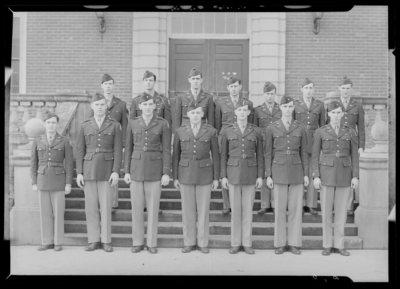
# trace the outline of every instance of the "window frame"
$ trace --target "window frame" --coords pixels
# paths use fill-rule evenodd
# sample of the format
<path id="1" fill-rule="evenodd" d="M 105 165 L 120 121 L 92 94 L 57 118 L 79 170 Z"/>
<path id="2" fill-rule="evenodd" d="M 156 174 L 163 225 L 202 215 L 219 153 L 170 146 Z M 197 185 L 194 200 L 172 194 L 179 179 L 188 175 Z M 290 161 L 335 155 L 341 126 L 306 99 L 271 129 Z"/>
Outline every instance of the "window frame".
<path id="1" fill-rule="evenodd" d="M 26 50 L 27 28 L 27 12 L 13 12 L 13 18 L 19 18 L 20 20 L 20 44 L 19 77 L 19 94 L 26 93 Z M 12 74 L 11 77 L 12 79 Z"/>

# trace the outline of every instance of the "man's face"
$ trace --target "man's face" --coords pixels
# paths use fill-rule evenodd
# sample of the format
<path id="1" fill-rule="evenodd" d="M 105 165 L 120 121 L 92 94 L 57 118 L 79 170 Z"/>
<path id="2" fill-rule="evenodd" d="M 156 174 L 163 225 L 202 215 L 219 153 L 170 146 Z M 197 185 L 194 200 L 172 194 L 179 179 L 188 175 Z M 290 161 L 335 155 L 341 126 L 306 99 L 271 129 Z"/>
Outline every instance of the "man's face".
<path id="1" fill-rule="evenodd" d="M 106 99 L 100 99 L 102 100 L 95 101 L 91 103 L 91 108 L 93 109 L 95 117 L 101 117 L 101 118 L 105 115 L 107 108 Z"/>
<path id="2" fill-rule="evenodd" d="M 237 97 L 242 87 L 242 85 L 240 85 L 238 81 L 232 84 L 228 85 L 227 84 L 227 88 L 230 94 L 230 96 L 235 97 Z"/>
<path id="3" fill-rule="evenodd" d="M 266 102 L 269 104 L 272 104 L 274 101 L 276 94 L 276 89 L 273 89 L 273 90 L 266 92 L 263 94 Z"/>
<path id="4" fill-rule="evenodd" d="M 189 117 L 191 124 L 196 124 L 200 123 L 201 119 L 202 118 L 204 114 L 203 109 L 202 107 L 198 107 L 198 108 L 191 110 L 187 112 L 187 116 Z"/>
<path id="5" fill-rule="evenodd" d="M 346 98 L 345 99 L 349 97 L 351 93 L 352 89 L 352 84 L 347 84 L 339 86 L 339 90 L 342 98 Z"/>
<path id="6" fill-rule="evenodd" d="M 242 121 L 247 120 L 248 115 L 250 114 L 250 109 L 249 111 L 248 105 L 246 105 L 244 106 L 238 107 L 234 112 L 237 117 L 237 121 L 238 120 Z"/>
<path id="7" fill-rule="evenodd" d="M 293 111 L 295 107 L 294 106 L 293 101 L 290 102 L 286 104 L 282 104 L 281 103 L 280 108 L 282 112 L 282 115 L 286 117 L 290 117 L 291 116 Z"/>
<path id="8" fill-rule="evenodd" d="M 341 107 L 339 107 L 335 109 L 328 112 L 328 116 L 330 117 L 330 122 L 336 124 L 340 123 L 342 116 L 343 118 L 344 113 Z"/>
<path id="9" fill-rule="evenodd" d="M 44 126 L 46 130 L 46 132 L 51 134 L 56 132 L 58 124 L 57 119 L 56 117 L 53 117 L 48 119 L 44 122 Z"/>
<path id="10" fill-rule="evenodd" d="M 303 97 L 309 98 L 313 96 L 314 90 L 314 84 L 312 83 L 305 85 L 301 88 L 302 94 L 303 92 Z"/>
<path id="11" fill-rule="evenodd" d="M 156 83 L 155 79 L 154 81 L 154 76 L 152 76 L 148 78 L 144 78 L 143 81 L 143 85 L 146 90 L 152 90 L 154 87 Z"/>
<path id="12" fill-rule="evenodd" d="M 195 75 L 197 76 L 193 76 L 189 78 L 188 79 L 189 83 L 191 84 L 191 88 L 197 90 L 201 87 L 201 83 L 203 82 L 203 79 L 201 75 Z"/>
<path id="13" fill-rule="evenodd" d="M 139 104 L 139 108 L 142 110 L 143 114 L 144 117 L 148 118 L 153 116 L 153 113 L 156 106 L 153 99 L 148 100 Z"/>
<path id="14" fill-rule="evenodd" d="M 104 93 L 107 94 L 111 94 L 113 90 L 114 86 L 114 81 L 112 80 L 108 80 L 110 81 L 106 81 L 101 84 L 101 88 L 102 88 Z"/>

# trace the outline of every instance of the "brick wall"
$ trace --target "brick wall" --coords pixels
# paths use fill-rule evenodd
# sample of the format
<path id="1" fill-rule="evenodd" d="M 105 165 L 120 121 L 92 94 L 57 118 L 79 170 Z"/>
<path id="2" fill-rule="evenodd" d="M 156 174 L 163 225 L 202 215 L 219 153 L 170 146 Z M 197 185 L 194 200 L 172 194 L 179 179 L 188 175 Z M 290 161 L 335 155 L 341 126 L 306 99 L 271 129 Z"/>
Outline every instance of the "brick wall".
<path id="1" fill-rule="evenodd" d="M 29 12 L 27 18 L 27 62 L 26 83 L 26 93 L 54 93 L 58 89 L 87 90 L 91 93 L 102 92 L 100 85 L 102 75 L 108 72 L 115 80 L 115 96 L 130 102 L 132 95 L 132 13 L 116 12 L 107 12 L 105 16 L 106 20 L 106 31 L 102 38 L 97 26 L 99 22 L 94 12 Z"/>

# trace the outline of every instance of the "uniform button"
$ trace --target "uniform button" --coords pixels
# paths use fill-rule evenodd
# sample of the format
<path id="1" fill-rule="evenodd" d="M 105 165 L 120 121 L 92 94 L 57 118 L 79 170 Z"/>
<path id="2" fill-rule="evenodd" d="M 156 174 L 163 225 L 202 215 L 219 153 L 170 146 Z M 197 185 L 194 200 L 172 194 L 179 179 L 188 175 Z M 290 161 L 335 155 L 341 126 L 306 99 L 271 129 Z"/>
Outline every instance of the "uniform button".
<path id="1" fill-rule="evenodd" d="M 308 116 L 307 118 L 309 118 Z"/>
<path id="2" fill-rule="evenodd" d="M 290 147 L 287 148 L 290 149 Z"/>
<path id="3" fill-rule="evenodd" d="M 51 155 L 51 153 L 48 154 Z"/>
<path id="4" fill-rule="evenodd" d="M 147 139 L 147 138 L 148 137 L 144 138 Z"/>
<path id="5" fill-rule="evenodd" d="M 101 136 L 101 134 L 98 134 L 98 136 Z"/>
<path id="6" fill-rule="evenodd" d="M 242 138 L 242 141 L 244 141 L 244 138 Z"/>
<path id="7" fill-rule="evenodd" d="M 147 145 L 147 143 L 144 144 Z"/>
<path id="8" fill-rule="evenodd" d="M 347 124 L 347 122 L 344 123 Z"/>
<path id="9" fill-rule="evenodd" d="M 100 144 L 97 145 L 100 146 Z"/>
<path id="10" fill-rule="evenodd" d="M 196 142 L 196 140 L 193 141 Z"/>
<path id="11" fill-rule="evenodd" d="M 290 142 L 289 140 L 288 143 Z"/>
<path id="12" fill-rule="evenodd" d="M 193 152 L 196 153 L 196 151 Z"/>
<path id="13" fill-rule="evenodd" d="M 99 141 L 101 140 L 99 139 L 98 139 Z"/>
<path id="14" fill-rule="evenodd" d="M 307 112 L 308 114 L 310 113 L 308 112 Z"/>
<path id="15" fill-rule="evenodd" d="M 241 151 L 244 152 L 244 150 Z"/>
<path id="16" fill-rule="evenodd" d="M 147 133 L 147 132 L 148 131 L 144 132 Z"/>
<path id="17" fill-rule="evenodd" d="M 193 146 L 196 147 L 196 145 Z"/>
<path id="18" fill-rule="evenodd" d="M 289 137 L 289 135 L 286 136 Z"/>
<path id="19" fill-rule="evenodd" d="M 241 145 L 244 146 L 244 144 Z"/>

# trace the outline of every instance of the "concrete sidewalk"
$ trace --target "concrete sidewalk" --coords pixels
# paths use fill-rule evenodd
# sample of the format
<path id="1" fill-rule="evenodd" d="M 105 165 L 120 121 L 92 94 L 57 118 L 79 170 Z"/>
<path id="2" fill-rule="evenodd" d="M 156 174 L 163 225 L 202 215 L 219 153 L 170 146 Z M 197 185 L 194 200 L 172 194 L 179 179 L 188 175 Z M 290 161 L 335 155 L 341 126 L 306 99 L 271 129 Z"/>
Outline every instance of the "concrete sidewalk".
<path id="1" fill-rule="evenodd" d="M 273 250 L 255 250 L 255 255 L 248 255 L 241 251 L 235 255 L 229 254 L 227 249 L 210 249 L 210 254 L 203 254 L 199 251 L 183 254 L 179 248 L 158 248 L 158 254 L 149 254 L 146 250 L 136 254 L 131 253 L 129 248 L 114 247 L 114 252 L 108 254 L 102 250 L 97 250 L 93 252 L 85 252 L 83 247 L 69 246 L 64 246 L 61 252 L 50 250 L 41 252 L 37 251 L 37 246 L 11 246 L 11 275 L 18 275 L 276 275 L 327 276 L 347 276 L 356 282 L 388 282 L 388 250 L 349 250 L 352 256 L 346 257 L 336 254 L 325 257 L 321 255 L 322 250 L 302 250 L 302 255 L 297 255 L 287 252 L 282 255 L 275 255 Z"/>

